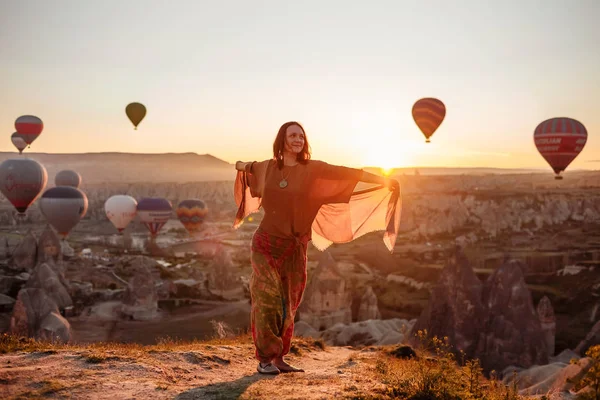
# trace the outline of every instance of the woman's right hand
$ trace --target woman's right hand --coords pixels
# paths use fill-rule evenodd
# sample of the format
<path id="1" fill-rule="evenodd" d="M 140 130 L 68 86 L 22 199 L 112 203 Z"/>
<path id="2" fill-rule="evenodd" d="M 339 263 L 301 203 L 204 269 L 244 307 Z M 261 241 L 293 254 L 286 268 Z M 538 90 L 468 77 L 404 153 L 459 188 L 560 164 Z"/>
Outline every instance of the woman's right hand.
<path id="1" fill-rule="evenodd" d="M 244 171 L 245 167 L 245 163 L 241 161 L 237 161 L 235 165 L 236 170 L 240 171 Z"/>
<path id="2" fill-rule="evenodd" d="M 399 182 L 395 179 L 390 179 L 387 185 L 390 191 L 399 191 L 400 187 Z"/>

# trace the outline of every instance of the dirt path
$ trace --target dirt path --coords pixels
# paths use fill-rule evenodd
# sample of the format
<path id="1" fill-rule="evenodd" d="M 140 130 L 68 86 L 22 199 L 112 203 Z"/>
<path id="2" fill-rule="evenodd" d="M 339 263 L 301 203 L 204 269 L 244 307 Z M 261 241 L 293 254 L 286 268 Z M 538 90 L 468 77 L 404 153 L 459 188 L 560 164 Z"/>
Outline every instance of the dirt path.
<path id="1" fill-rule="evenodd" d="M 43 397 L 89 399 L 176 399 L 180 400 L 201 399 L 265 399 L 269 398 L 288 399 L 323 399 L 351 397 L 359 393 L 367 394 L 378 384 L 368 378 L 369 374 L 365 373 L 376 353 L 339 347 L 329 347 L 324 350 L 304 345 L 296 347 L 298 355 L 288 357 L 291 363 L 303 367 L 307 372 L 303 373 L 268 376 L 258 374 L 251 343 L 235 345 L 216 345 L 200 344 L 181 346 L 176 349 L 163 351 L 135 349 L 97 350 L 93 346 L 79 350 L 61 350 L 42 353 L 14 353 L 0 356 L 0 398 L 30 398 Z"/>

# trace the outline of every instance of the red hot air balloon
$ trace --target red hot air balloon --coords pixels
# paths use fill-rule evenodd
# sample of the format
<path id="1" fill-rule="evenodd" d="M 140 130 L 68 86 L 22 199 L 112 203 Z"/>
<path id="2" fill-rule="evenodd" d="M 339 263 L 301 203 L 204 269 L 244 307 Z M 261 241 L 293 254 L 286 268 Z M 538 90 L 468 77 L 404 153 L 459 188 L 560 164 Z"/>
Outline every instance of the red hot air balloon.
<path id="1" fill-rule="evenodd" d="M 34 160 L 26 158 L 4 160 L 0 166 L 0 190 L 13 205 L 22 216 L 27 209 L 36 199 L 45 187 L 47 183 L 48 176 L 45 167 L 38 162 Z"/>
<path id="2" fill-rule="evenodd" d="M 28 115 L 24 115 L 16 119 L 15 124 L 15 128 L 18 133 L 22 135 L 26 143 L 29 145 L 40 135 L 43 129 L 43 123 L 41 119 L 35 116 Z"/>
<path id="3" fill-rule="evenodd" d="M 435 98 L 423 98 L 414 103 L 412 110 L 412 115 L 415 122 L 426 138 L 426 143 L 430 142 L 430 138 L 441 124 L 445 117 L 446 113 L 446 109 L 443 102 Z"/>
<path id="4" fill-rule="evenodd" d="M 538 150 L 543 157 L 553 169 L 556 175 L 554 179 L 563 179 L 560 175 L 577 156 L 585 146 L 587 139 L 587 131 L 584 125 L 577 120 L 565 117 L 547 119 L 540 123 L 536 128 L 534 132 L 534 142 Z"/>
<path id="5" fill-rule="evenodd" d="M 161 198 L 142 198 L 137 205 L 137 213 L 142 223 L 147 227 L 150 232 L 152 237 L 156 236 L 161 228 L 167 223 L 171 216 L 172 212 L 172 204 L 167 199 Z"/>

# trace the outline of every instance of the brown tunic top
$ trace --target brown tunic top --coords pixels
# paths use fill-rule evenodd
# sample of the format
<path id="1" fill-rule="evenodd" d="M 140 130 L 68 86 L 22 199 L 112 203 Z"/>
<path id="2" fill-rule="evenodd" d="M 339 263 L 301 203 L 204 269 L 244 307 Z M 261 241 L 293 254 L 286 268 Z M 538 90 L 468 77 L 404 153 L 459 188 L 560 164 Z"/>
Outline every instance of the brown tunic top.
<path id="1" fill-rule="evenodd" d="M 371 231 L 385 230 L 384 242 L 391 251 L 395 242 L 400 218 L 400 195 L 397 191 L 391 192 L 387 187 L 381 186 L 365 190 L 353 192 L 362 175 L 362 170 L 329 164 L 321 161 L 309 160 L 307 164 L 300 164 L 290 167 L 285 165 L 281 171 L 273 159 L 260 162 L 253 162 L 247 172 L 238 172 L 234 189 L 235 200 L 238 207 L 234 228 L 239 227 L 246 216 L 263 208 L 265 215 L 261 223 L 261 229 L 270 234 L 278 237 L 311 236 L 314 245 L 322 251 L 331 244 L 348 242 Z M 282 188 L 278 185 L 284 177 L 288 187 Z"/>
<path id="2" fill-rule="evenodd" d="M 264 210 L 265 214 L 260 227 L 268 233 L 279 237 L 302 236 L 310 234 L 313 221 L 322 205 L 332 203 L 347 203 L 362 175 L 362 170 L 331 165 L 321 161 L 309 160 L 307 164 L 298 164 L 294 166 L 284 166 L 280 171 L 275 160 L 267 160 L 265 181 L 261 196 L 261 204 Z M 288 186 L 281 188 L 279 184 L 285 178 Z M 265 168 L 254 163 L 254 169 Z"/>

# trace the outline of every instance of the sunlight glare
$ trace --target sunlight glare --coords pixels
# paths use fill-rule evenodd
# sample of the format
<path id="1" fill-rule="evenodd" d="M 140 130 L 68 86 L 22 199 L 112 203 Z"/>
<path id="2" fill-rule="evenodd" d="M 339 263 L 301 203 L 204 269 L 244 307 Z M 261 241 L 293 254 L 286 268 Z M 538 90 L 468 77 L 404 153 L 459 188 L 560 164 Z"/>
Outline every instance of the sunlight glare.
<path id="1" fill-rule="evenodd" d="M 360 154 L 361 161 L 363 166 L 380 168 L 383 175 L 389 176 L 395 168 L 411 166 L 415 161 L 414 157 L 415 143 L 402 134 L 402 127 L 398 124 L 397 117 L 394 112 L 379 110 L 366 110 L 360 113 L 353 113 L 352 126 L 355 133 L 353 144 Z M 421 140 L 417 136 L 414 140 Z"/>

